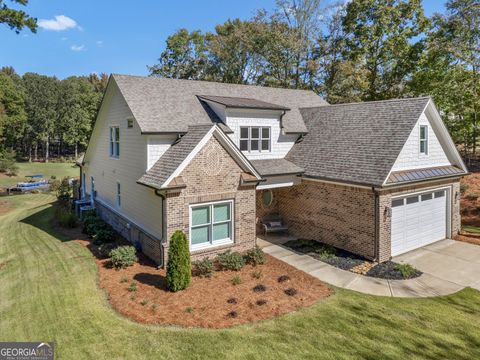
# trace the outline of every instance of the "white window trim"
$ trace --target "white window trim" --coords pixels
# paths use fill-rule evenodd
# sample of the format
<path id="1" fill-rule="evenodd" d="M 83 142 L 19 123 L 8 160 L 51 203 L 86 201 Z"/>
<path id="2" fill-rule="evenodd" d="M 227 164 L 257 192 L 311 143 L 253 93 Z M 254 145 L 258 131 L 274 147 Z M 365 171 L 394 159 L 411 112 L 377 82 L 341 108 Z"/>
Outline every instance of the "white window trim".
<path id="1" fill-rule="evenodd" d="M 239 141 L 238 148 L 241 149 L 240 144 L 242 140 L 247 140 L 248 148 L 247 150 L 240 150 L 243 152 L 253 153 L 272 152 L 272 140 L 271 142 L 272 134 L 272 130 L 270 126 L 239 126 Z M 258 150 L 251 150 L 251 140 L 258 140 L 259 144 Z M 259 128 L 259 137 L 252 139 L 252 128 Z M 269 143 L 268 150 L 262 150 L 262 141 L 267 139 Z M 241 138 L 241 133 L 243 128 L 248 129 L 248 138 Z M 268 127 L 269 131 L 269 138 L 263 138 L 263 129 Z"/>
<path id="2" fill-rule="evenodd" d="M 420 155 L 428 155 L 428 150 L 429 152 L 428 145 L 428 138 L 429 138 L 428 134 L 429 130 L 428 125 L 420 125 L 419 130 L 419 151 Z M 425 137 L 423 140 L 421 137 L 422 128 L 426 129 L 425 130 Z M 425 145 L 424 149 L 426 150 L 423 153 L 421 150 L 421 145 L 423 141 Z"/>
<path id="3" fill-rule="evenodd" d="M 217 247 L 234 243 L 235 226 L 234 219 L 234 200 L 222 200 L 218 201 L 203 203 L 198 203 L 189 205 L 189 244 L 191 252 L 204 249 Z M 224 204 L 229 202 L 230 206 L 230 215 L 231 229 L 230 228 L 231 237 L 230 238 L 213 241 L 212 238 L 213 211 L 210 211 L 209 234 L 210 239 L 208 243 L 192 245 L 191 241 L 192 227 L 192 210 L 193 208 L 210 206 L 213 210 L 213 205 L 220 204 Z"/>
<path id="4" fill-rule="evenodd" d="M 114 159 L 118 159 L 119 158 L 120 146 L 120 128 L 118 125 L 114 125 L 109 127 L 109 152 L 110 158 Z M 115 130 L 119 131 L 118 132 L 119 138 L 117 143 L 117 140 L 115 138 Z M 118 143 L 118 153 L 117 150 L 116 144 L 117 144 Z M 112 149 L 112 145 L 113 143 L 113 147 Z"/>

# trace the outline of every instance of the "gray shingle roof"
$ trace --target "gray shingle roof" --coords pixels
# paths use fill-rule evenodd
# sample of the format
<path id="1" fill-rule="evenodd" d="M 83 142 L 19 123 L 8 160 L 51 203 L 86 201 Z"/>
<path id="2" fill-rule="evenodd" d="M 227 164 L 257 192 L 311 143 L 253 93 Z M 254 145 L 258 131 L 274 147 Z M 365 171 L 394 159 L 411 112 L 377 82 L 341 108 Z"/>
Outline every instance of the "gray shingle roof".
<path id="1" fill-rule="evenodd" d="M 376 186 L 381 186 L 388 175 L 404 144 L 428 102 L 430 98 L 426 97 L 347 104 L 302 109 L 301 112 L 309 132 L 300 143 L 295 144 L 285 158 L 305 169 L 305 175 L 310 177 Z"/>
<path id="2" fill-rule="evenodd" d="M 285 159 L 267 159 L 263 160 L 252 160 L 250 161 L 260 175 L 264 176 L 268 176 L 292 174 L 300 174 L 304 172 L 304 169 L 300 167 Z"/>
<path id="3" fill-rule="evenodd" d="M 261 109 L 278 110 L 289 110 L 291 109 L 284 106 L 270 103 L 256 99 L 249 98 L 235 97 L 218 96 L 202 95 L 197 96 L 201 99 L 207 100 L 221 104 L 227 107 L 236 108 Z"/>
<path id="4" fill-rule="evenodd" d="M 202 125 L 190 126 L 186 135 L 185 135 L 176 143 L 171 146 L 160 158 L 137 182 L 144 185 L 156 188 L 160 188 L 165 182 L 169 178 L 196 146 L 204 137 L 212 127 L 212 124 Z"/>
<path id="5" fill-rule="evenodd" d="M 211 124 L 212 120 L 202 105 L 197 95 L 205 95 L 239 97 L 256 99 L 274 104 L 280 104 L 291 109 L 283 116 L 282 123 L 286 132 L 305 133 L 306 129 L 299 110 L 300 107 L 307 107 L 329 105 L 312 91 L 284 89 L 245 85 L 228 84 L 212 82 L 133 76 L 113 74 L 113 77 L 139 125 L 143 133 L 168 132 L 186 132 L 189 125 L 206 124 Z"/>

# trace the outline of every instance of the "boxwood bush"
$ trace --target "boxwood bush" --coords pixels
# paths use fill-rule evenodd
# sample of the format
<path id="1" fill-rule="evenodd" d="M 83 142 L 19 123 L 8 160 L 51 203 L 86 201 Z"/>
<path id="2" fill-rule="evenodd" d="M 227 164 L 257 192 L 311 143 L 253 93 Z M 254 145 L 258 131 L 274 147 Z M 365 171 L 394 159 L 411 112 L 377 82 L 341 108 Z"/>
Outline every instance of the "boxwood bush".
<path id="1" fill-rule="evenodd" d="M 265 264 L 266 260 L 265 255 L 262 250 L 258 247 L 256 245 L 256 247 L 249 250 L 244 254 L 244 258 L 246 263 L 255 266 Z"/>
<path id="2" fill-rule="evenodd" d="M 240 253 L 236 252 L 231 252 L 229 249 L 225 252 L 220 254 L 216 256 L 216 261 L 221 270 L 229 270 L 238 271 L 243 268 L 245 264 L 245 260 Z"/>
<path id="3" fill-rule="evenodd" d="M 110 261 L 114 268 L 118 269 L 125 268 L 134 264 L 138 259 L 136 255 L 136 249 L 132 246 L 121 246 L 114 249 L 110 251 Z"/>
<path id="4" fill-rule="evenodd" d="M 214 267 L 213 263 L 210 259 L 206 258 L 204 258 L 204 259 L 192 262 L 192 272 L 195 276 L 206 277 L 210 277 L 212 276 L 214 271 Z"/>
<path id="5" fill-rule="evenodd" d="M 191 280 L 191 266 L 189 246 L 185 233 L 179 230 L 178 230 L 171 236 L 170 245 L 168 253 L 167 271 L 166 278 L 167 286 L 170 291 L 176 292 L 187 288 Z"/>

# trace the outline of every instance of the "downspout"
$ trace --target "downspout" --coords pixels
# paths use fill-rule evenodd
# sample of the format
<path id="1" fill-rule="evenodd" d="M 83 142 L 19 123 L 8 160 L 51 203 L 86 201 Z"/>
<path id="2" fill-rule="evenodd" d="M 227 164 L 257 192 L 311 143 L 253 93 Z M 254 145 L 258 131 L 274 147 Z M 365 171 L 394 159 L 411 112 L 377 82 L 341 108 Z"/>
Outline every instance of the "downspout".
<path id="1" fill-rule="evenodd" d="M 378 263 L 379 257 L 379 228 L 380 230 L 379 223 L 379 218 L 380 220 L 379 211 L 380 213 L 379 204 L 379 196 L 378 191 L 374 188 L 376 187 L 372 187 L 372 191 L 374 194 L 375 199 L 374 202 L 374 229 L 375 233 L 374 250 L 374 261 Z"/>
<path id="2" fill-rule="evenodd" d="M 166 202 L 166 197 L 165 193 L 163 193 L 159 192 L 160 191 L 156 189 L 155 191 L 155 195 L 161 197 L 162 213 L 162 236 L 158 245 L 159 245 L 160 255 L 161 253 L 162 264 L 158 266 L 160 267 L 165 266 L 164 261 L 165 257 L 164 250 L 162 244 L 164 244 L 166 240 L 166 206 L 165 208 Z"/>

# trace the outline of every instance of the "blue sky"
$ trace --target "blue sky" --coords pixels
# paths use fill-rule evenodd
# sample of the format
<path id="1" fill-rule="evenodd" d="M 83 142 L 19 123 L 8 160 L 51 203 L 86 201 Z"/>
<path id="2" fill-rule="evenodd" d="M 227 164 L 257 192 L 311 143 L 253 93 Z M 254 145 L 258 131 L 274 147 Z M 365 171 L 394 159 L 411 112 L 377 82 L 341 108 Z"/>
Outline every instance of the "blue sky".
<path id="1" fill-rule="evenodd" d="M 26 11 L 41 21 L 37 34 L 32 34 L 28 29 L 17 35 L 4 25 L 0 25 L 0 39 L 1 43 L 0 66 L 12 66 L 21 74 L 31 71 L 63 78 L 72 75 L 82 75 L 94 72 L 119 73 L 142 75 L 148 75 L 146 66 L 154 64 L 164 48 L 165 40 L 170 34 L 183 27 L 192 30 L 212 31 L 216 24 L 222 23 L 230 18 L 248 19 L 260 8 L 271 10 L 275 4 L 275 0 L 138 0 L 134 1 L 118 0 L 84 0 L 80 1 L 50 0 L 30 0 Z M 443 11 L 443 0 L 423 0 L 426 15 Z"/>

